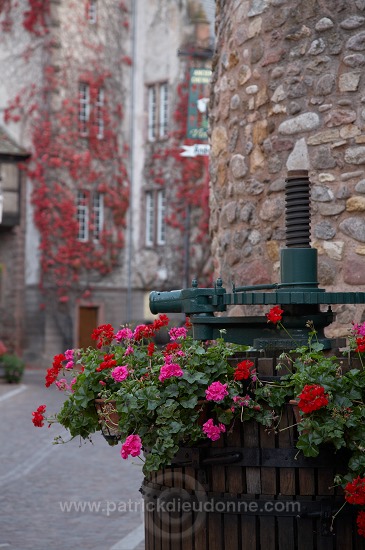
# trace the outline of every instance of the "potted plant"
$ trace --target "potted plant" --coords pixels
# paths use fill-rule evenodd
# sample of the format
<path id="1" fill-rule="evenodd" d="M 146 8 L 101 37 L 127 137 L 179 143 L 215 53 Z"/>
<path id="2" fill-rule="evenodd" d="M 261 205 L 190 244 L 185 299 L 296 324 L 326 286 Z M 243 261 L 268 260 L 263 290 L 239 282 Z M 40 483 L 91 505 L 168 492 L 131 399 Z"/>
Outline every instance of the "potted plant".
<path id="1" fill-rule="evenodd" d="M 22 359 L 15 354 L 9 352 L 7 348 L 0 339 L 0 376 L 4 378 L 6 382 L 11 383 L 19 383 L 23 377 L 25 365 Z"/>
<path id="2" fill-rule="evenodd" d="M 339 357 L 328 355 L 316 338 L 316 331 L 310 322 L 308 344 L 298 347 L 293 340 L 293 351 L 281 355 L 282 369 L 277 379 L 261 380 L 251 360 L 245 359 L 232 361 L 232 357 L 248 348 L 225 342 L 222 337 L 213 342 L 198 342 L 189 335 L 189 324 L 169 329 L 170 342 L 162 347 L 155 346 L 154 339 L 159 330 L 169 324 L 167 315 L 160 315 L 151 325 L 137 325 L 134 330 L 124 326 L 116 332 L 111 325 L 103 325 L 95 329 L 92 336 L 97 347 L 84 350 L 69 350 L 55 357 L 53 364 L 46 374 L 46 386 L 55 385 L 67 394 L 61 410 L 53 416 L 46 417 L 46 407 L 42 404 L 33 414 L 33 422 L 36 426 L 56 422 L 68 429 L 72 438 L 78 436 L 85 439 L 105 427 L 111 418 L 111 413 L 118 413 L 111 425 L 119 424 L 108 442 L 113 444 L 121 442 L 121 457 L 126 458 L 130 455 L 144 460 L 143 470 L 146 475 L 169 465 L 181 445 L 188 445 L 209 440 L 216 441 L 234 423 L 253 420 L 270 429 L 278 430 L 280 417 L 290 401 L 299 408 L 297 449 L 307 457 L 317 457 L 323 445 L 332 445 L 334 452 L 345 448 L 348 453 L 347 472 L 336 477 L 335 482 L 345 488 L 345 500 L 352 504 L 365 505 L 365 403 L 365 372 L 362 367 L 343 370 Z M 360 361 L 365 350 L 365 324 L 352 326 L 347 352 L 357 353 Z M 267 315 L 268 321 L 274 323 L 282 330 L 282 310 L 276 305 Z M 109 410 L 99 416 L 95 404 L 96 399 L 101 399 L 109 405 Z M 365 512 L 360 511 L 358 517 L 359 534 L 365 535 Z"/>

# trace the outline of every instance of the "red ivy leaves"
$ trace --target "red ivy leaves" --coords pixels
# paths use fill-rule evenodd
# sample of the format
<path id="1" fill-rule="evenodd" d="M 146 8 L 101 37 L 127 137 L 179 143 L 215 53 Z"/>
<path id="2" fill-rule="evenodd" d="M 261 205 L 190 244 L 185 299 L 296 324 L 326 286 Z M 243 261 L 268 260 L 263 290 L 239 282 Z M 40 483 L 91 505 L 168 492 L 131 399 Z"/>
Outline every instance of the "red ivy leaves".
<path id="1" fill-rule="evenodd" d="M 29 9 L 24 12 L 23 21 L 23 27 L 29 32 L 37 36 L 42 36 L 48 33 L 48 25 L 47 20 L 50 13 L 50 0 L 28 0 Z"/>
<path id="2" fill-rule="evenodd" d="M 45 86 L 38 91 L 34 85 L 26 89 L 12 100 L 5 112 L 5 120 L 15 122 L 27 117 L 32 117 L 32 131 L 33 153 L 32 160 L 23 166 L 33 183 L 32 200 L 35 223 L 40 233 L 41 269 L 42 277 L 47 277 L 47 286 L 57 293 L 59 299 L 64 299 L 72 288 L 77 288 L 82 272 L 98 272 L 102 275 L 109 273 L 117 263 L 120 249 L 124 246 L 124 231 L 129 198 L 129 184 L 127 171 L 124 162 L 125 150 L 118 154 L 117 139 L 117 127 L 120 121 L 107 116 L 108 108 L 105 104 L 104 139 L 97 139 L 95 120 L 90 120 L 88 140 L 80 140 L 77 123 L 78 115 L 78 98 L 64 100 L 61 109 L 50 116 L 47 111 L 42 111 L 37 102 L 38 97 L 60 87 L 59 76 L 50 66 L 44 66 Z M 78 227 L 76 207 L 76 195 L 78 188 L 89 194 L 89 234 L 93 234 L 94 214 L 92 208 L 92 194 L 98 192 L 104 195 L 105 220 L 103 229 L 96 243 L 91 237 L 86 243 L 78 240 Z M 87 74 L 92 97 L 96 96 L 96 89 L 104 86 L 109 74 L 105 71 L 95 78 Z"/>
<path id="3" fill-rule="evenodd" d="M 193 217 L 194 231 L 191 235 L 190 248 L 190 257 L 194 257 L 196 247 L 205 250 L 209 250 L 209 182 L 208 157 L 202 156 L 191 158 L 181 156 L 182 149 L 181 145 L 193 145 L 196 140 L 186 139 L 188 114 L 189 73 L 187 69 L 184 80 L 177 87 L 178 100 L 173 117 L 176 126 L 166 146 L 154 151 L 151 157 L 151 165 L 149 169 L 150 180 L 158 185 L 168 187 L 170 182 L 166 180 L 165 167 L 168 162 L 174 163 L 171 171 L 174 175 L 174 194 L 168 197 L 170 214 L 166 219 L 167 224 L 183 233 L 186 231 L 186 223 L 187 207 L 190 207 Z M 200 283 L 203 277 L 199 276 Z M 208 278 L 205 283 L 209 284 Z"/>

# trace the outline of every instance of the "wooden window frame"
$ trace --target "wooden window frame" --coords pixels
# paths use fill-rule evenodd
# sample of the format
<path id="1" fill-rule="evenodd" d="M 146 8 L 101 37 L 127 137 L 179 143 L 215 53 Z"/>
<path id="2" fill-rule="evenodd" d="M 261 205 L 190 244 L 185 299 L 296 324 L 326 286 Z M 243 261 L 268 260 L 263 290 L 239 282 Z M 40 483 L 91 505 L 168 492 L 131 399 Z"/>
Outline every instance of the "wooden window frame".
<path id="1" fill-rule="evenodd" d="M 168 135 L 169 111 L 169 97 L 168 82 L 164 82 L 152 84 L 147 86 L 147 109 L 148 119 L 147 138 L 149 142 L 153 142 L 161 140 L 167 139 Z"/>

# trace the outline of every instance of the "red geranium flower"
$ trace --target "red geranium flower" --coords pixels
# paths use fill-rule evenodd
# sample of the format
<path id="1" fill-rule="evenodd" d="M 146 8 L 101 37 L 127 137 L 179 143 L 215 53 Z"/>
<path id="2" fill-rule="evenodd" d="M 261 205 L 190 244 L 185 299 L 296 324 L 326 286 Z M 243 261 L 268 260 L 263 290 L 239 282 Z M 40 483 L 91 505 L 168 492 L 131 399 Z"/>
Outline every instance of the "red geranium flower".
<path id="1" fill-rule="evenodd" d="M 365 505 L 365 478 L 361 478 L 358 476 L 357 478 L 353 479 L 353 481 L 348 483 L 345 487 L 345 500 L 351 504 Z"/>
<path id="2" fill-rule="evenodd" d="M 37 409 L 36 411 L 32 412 L 32 417 L 33 415 L 32 421 L 35 427 L 42 427 L 44 424 L 44 414 L 46 410 L 46 405 L 40 405 Z"/>
<path id="3" fill-rule="evenodd" d="M 153 326 L 155 330 L 158 330 L 163 327 L 168 325 L 169 324 L 169 320 L 168 316 L 164 314 L 160 314 L 157 320 L 156 318 L 153 323 Z"/>
<path id="4" fill-rule="evenodd" d="M 356 339 L 357 346 L 355 350 L 357 352 L 365 352 L 365 336 L 363 336 Z"/>
<path id="5" fill-rule="evenodd" d="M 285 312 L 278 306 L 274 306 L 266 315 L 268 322 L 271 322 L 275 324 L 282 320 L 282 314 Z"/>
<path id="6" fill-rule="evenodd" d="M 181 349 L 181 343 L 175 342 L 170 342 L 166 344 L 165 349 L 164 351 L 163 349 L 163 353 L 165 356 L 175 352 Z"/>
<path id="7" fill-rule="evenodd" d="M 302 391 L 299 395 L 299 399 L 298 406 L 303 413 L 309 413 L 319 409 L 327 405 L 329 401 L 328 396 L 322 386 L 317 384 L 311 385 L 305 385 Z"/>
<path id="8" fill-rule="evenodd" d="M 103 370 L 108 368 L 112 368 L 116 366 L 117 365 L 117 361 L 115 360 L 115 356 L 112 352 L 112 354 L 105 354 L 104 357 L 104 361 L 96 368 L 96 372 L 99 372 Z"/>
<path id="9" fill-rule="evenodd" d="M 101 325 L 92 332 L 91 338 L 96 341 L 97 341 L 97 348 L 99 349 L 105 345 L 110 345 L 114 338 L 114 328 L 109 324 L 104 324 L 106 325 Z"/>
<path id="10" fill-rule="evenodd" d="M 358 534 L 362 536 L 363 537 L 365 537 L 365 513 L 364 511 L 360 511 L 358 514 L 356 521 L 357 523 L 358 530 Z"/>
<path id="11" fill-rule="evenodd" d="M 53 363 L 51 368 L 47 369 L 45 380 L 45 386 L 48 387 L 54 383 L 57 379 L 59 372 L 62 370 L 63 366 L 62 362 L 67 360 L 64 354 L 59 354 L 55 356 L 54 357 Z"/>
<path id="12" fill-rule="evenodd" d="M 186 317 L 185 326 L 187 329 L 191 329 L 192 328 L 192 324 L 190 318 L 188 317 Z"/>
<path id="13" fill-rule="evenodd" d="M 145 324 L 141 324 L 136 327 L 133 334 L 133 337 L 136 342 L 140 341 L 144 338 L 149 339 L 149 338 L 153 338 L 155 335 L 155 329 L 154 324 L 147 325 Z"/>
<path id="14" fill-rule="evenodd" d="M 239 380 L 248 379 L 250 376 L 250 370 L 254 365 L 255 364 L 251 361 L 249 360 L 245 360 L 239 363 L 238 362 L 236 369 L 234 373 L 234 380 Z"/>

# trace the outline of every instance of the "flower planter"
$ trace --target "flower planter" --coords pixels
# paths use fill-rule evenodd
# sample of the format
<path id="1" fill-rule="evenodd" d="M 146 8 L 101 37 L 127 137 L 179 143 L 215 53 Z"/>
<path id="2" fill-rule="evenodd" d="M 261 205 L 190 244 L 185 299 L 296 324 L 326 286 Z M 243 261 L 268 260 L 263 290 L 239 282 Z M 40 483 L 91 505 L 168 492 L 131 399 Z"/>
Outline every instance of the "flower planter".
<path id="1" fill-rule="evenodd" d="M 153 550 L 173 541 L 181 541 L 182 548 L 198 548 L 202 550 L 215 550 L 222 547 L 231 550 L 342 550 L 365 550 L 365 539 L 357 535 L 356 520 L 357 508 L 347 504 L 336 519 L 332 518 L 344 503 L 343 489 L 334 487 L 333 479 L 335 474 L 346 472 L 348 459 L 346 452 L 335 452 L 332 446 L 324 448 L 317 458 L 307 458 L 295 448 L 297 437 L 295 410 L 298 404 L 294 402 L 288 404 L 281 419 L 277 432 L 269 431 L 255 421 L 236 422 L 219 441 L 181 448 L 173 460 L 171 467 L 152 474 L 145 479 L 141 490 L 145 500 L 146 550 Z M 274 361 L 266 358 L 256 360 L 257 370 L 266 376 L 274 375 Z"/>
<path id="2" fill-rule="evenodd" d="M 209 344 L 195 340 L 188 335 L 186 327 L 172 327 L 169 332 L 171 340 L 164 349 L 157 349 L 151 340 L 157 330 L 167 325 L 169 318 L 161 316 L 151 325 L 140 325 L 133 331 L 126 326 L 115 334 L 112 325 L 102 325 L 92 333 L 98 347 L 85 350 L 69 350 L 55 357 L 51 368 L 46 371 L 46 386 L 54 383 L 70 392 L 55 420 L 68 429 L 72 437 L 87 438 L 100 429 L 110 445 L 121 439 L 121 455 L 123 459 L 145 453 L 143 471 L 146 477 L 142 490 L 149 505 L 145 507 L 147 532 L 146 550 L 173 546 L 172 540 L 183 541 L 186 548 L 239 550 L 320 550 L 365 549 L 365 539 L 359 538 L 355 526 L 356 506 L 342 507 L 345 501 L 356 504 L 365 497 L 365 481 L 362 464 L 362 448 L 352 444 L 364 440 L 363 423 L 365 404 L 359 397 L 359 390 L 365 391 L 365 371 L 351 369 L 351 356 L 347 365 L 337 357 L 322 354 L 322 344 L 314 340 L 315 330 L 310 332 L 308 345 L 279 355 L 280 366 L 274 363 L 279 352 L 266 350 L 266 357 L 257 351 L 237 358 L 233 355 L 242 349 L 220 338 Z M 155 505 L 162 499 L 183 500 L 188 509 L 169 509 Z M 44 425 L 46 405 L 41 405 L 32 414 L 35 427 Z M 57 379 L 65 368 L 71 378 L 70 364 L 82 366 L 74 380 Z M 288 403 L 293 398 L 298 398 L 303 418 L 294 418 L 296 403 Z M 356 339 L 356 346 L 365 352 L 365 336 Z M 209 508 L 194 510 L 191 503 L 209 503 Z M 360 512 L 357 518 L 361 535 L 364 514 Z M 101 391 L 110 398 L 95 401 Z M 340 482 L 345 488 L 345 494 L 337 486 Z M 334 518 L 341 508 L 340 520 Z M 345 447 L 345 453 L 334 451 Z"/>
<path id="3" fill-rule="evenodd" d="M 101 431 L 104 438 L 111 444 L 115 444 L 120 440 L 119 417 L 118 413 L 116 409 L 116 402 L 113 400 L 109 401 L 102 399 L 95 399 L 95 407 L 99 418 L 99 422 L 101 427 Z"/>

